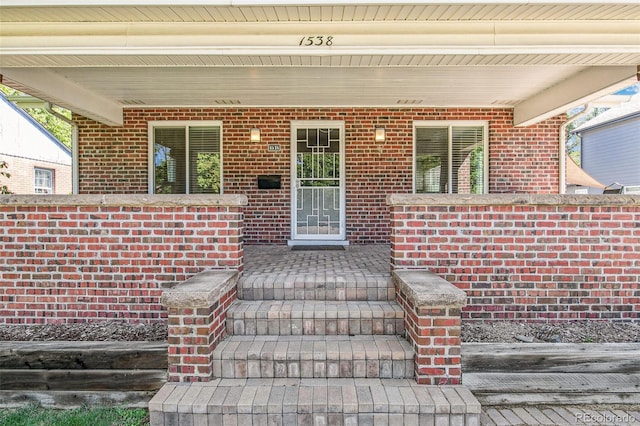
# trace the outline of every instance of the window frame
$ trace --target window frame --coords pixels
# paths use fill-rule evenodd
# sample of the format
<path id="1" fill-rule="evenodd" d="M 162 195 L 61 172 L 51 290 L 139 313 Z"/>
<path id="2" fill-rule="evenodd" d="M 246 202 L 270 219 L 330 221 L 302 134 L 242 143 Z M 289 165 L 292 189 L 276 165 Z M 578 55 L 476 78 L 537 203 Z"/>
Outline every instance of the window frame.
<path id="1" fill-rule="evenodd" d="M 148 194 L 155 194 L 155 164 L 154 160 L 155 146 L 155 128 L 170 127 L 175 128 L 180 127 L 184 127 L 185 131 L 185 147 L 186 157 L 189 158 L 189 127 L 219 127 L 220 139 L 220 194 L 224 194 L 224 186 L 223 137 L 223 122 L 218 120 L 205 120 L 201 121 L 197 120 L 164 120 L 160 121 L 148 121 Z M 190 193 L 190 186 L 189 179 L 191 171 L 191 164 L 187 161 L 186 165 L 185 188 L 185 195 L 198 195 Z"/>
<path id="2" fill-rule="evenodd" d="M 447 155 L 448 177 L 448 191 L 444 194 L 458 194 L 452 192 L 451 184 L 453 175 L 453 158 L 452 129 L 455 127 L 483 127 L 483 151 L 485 154 L 483 160 L 483 167 L 484 171 L 483 180 L 483 194 L 489 193 L 489 140 L 488 136 L 489 126 L 489 122 L 485 120 L 417 120 L 413 122 L 412 173 L 412 193 L 416 195 L 416 177 L 417 169 L 416 165 L 417 151 L 417 128 L 441 128 L 448 127 Z"/>
<path id="3" fill-rule="evenodd" d="M 34 169 L 34 194 L 55 194 L 55 170 L 47 168 L 35 166 Z M 36 185 L 37 175 L 37 171 L 46 172 L 50 177 L 50 181 L 51 187 L 44 187 Z M 50 192 L 37 192 L 38 188 L 47 188 Z"/>

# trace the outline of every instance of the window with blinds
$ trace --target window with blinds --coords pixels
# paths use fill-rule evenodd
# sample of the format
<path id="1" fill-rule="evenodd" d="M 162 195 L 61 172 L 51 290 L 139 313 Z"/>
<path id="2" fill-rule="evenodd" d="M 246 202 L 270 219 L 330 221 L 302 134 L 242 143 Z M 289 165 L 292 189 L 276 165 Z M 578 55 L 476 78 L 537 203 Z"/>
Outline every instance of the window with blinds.
<path id="1" fill-rule="evenodd" d="M 452 124 L 446 123 L 415 124 L 414 178 L 415 193 L 443 193 L 476 194 L 485 193 L 487 185 L 486 162 L 487 143 L 486 138 L 486 123 Z"/>
<path id="2" fill-rule="evenodd" d="M 152 183 L 150 178 L 150 191 L 159 194 L 181 194 L 220 193 L 222 188 L 221 135 L 221 126 L 196 124 L 190 125 L 157 124 L 153 127 L 152 156 L 151 163 L 153 164 Z"/>

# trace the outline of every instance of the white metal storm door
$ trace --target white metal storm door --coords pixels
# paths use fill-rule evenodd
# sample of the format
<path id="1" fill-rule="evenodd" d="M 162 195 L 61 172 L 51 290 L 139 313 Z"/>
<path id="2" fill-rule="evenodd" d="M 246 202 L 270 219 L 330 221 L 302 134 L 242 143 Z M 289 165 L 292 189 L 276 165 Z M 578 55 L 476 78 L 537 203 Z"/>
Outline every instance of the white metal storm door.
<path id="1" fill-rule="evenodd" d="M 320 242 L 335 241 L 344 241 L 346 237 L 345 216 L 344 149 L 344 123 L 340 121 L 292 121 L 292 176 L 296 176 L 292 181 L 292 239 L 310 242 L 315 240 Z"/>

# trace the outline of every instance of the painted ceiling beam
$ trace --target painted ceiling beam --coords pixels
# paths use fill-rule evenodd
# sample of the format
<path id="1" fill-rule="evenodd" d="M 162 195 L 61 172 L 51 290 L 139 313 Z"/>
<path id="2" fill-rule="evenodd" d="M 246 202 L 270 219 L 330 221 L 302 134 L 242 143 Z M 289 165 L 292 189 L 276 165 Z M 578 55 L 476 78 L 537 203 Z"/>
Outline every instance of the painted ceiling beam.
<path id="1" fill-rule="evenodd" d="M 112 126 L 121 126 L 123 122 L 123 109 L 121 105 L 78 85 L 57 73 L 43 68 L 0 68 L 0 75 L 38 92 L 47 94 L 47 100 L 56 105 L 70 109 L 74 112 Z"/>
<path id="2" fill-rule="evenodd" d="M 254 23 L 4 23 L 0 28 L 0 55 L 143 55 L 147 54 L 204 55 L 299 55 L 303 56 L 392 54 L 397 55 L 460 54 L 495 55 L 499 54 L 522 55 L 531 54 L 640 53 L 640 22 L 632 20 L 621 22 L 592 21 L 586 22 L 434 22 L 427 25 L 421 22 L 412 22 Z"/>
<path id="3" fill-rule="evenodd" d="M 588 68 L 572 76 L 516 105 L 514 109 L 514 126 L 526 126 L 534 124 L 543 120 L 565 112 L 571 109 L 607 95 L 634 84 L 638 81 L 636 66 L 600 66 Z"/>

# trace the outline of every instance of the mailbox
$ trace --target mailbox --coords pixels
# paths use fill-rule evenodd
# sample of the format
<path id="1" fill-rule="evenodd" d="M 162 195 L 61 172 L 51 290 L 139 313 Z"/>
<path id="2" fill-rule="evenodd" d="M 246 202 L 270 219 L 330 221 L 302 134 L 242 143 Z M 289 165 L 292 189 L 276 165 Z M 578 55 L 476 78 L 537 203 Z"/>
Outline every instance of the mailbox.
<path id="1" fill-rule="evenodd" d="M 258 189 L 281 189 L 281 175 L 259 175 L 258 178 Z"/>

